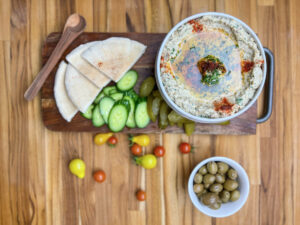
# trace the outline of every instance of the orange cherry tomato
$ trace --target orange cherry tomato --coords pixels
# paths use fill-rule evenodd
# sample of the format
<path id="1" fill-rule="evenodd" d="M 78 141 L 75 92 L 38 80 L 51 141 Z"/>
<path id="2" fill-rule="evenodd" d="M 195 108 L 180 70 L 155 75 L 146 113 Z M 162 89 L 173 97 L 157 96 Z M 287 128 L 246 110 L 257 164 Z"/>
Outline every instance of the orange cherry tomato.
<path id="1" fill-rule="evenodd" d="M 135 145 L 134 143 L 131 147 L 131 151 L 133 155 L 138 156 L 142 154 L 142 147 L 138 144 L 135 143 Z"/>
<path id="2" fill-rule="evenodd" d="M 109 146 L 114 147 L 117 143 L 118 141 L 116 137 L 114 136 L 113 136 L 109 138 L 107 142 Z"/>
<path id="3" fill-rule="evenodd" d="M 158 146 L 156 147 L 155 147 L 154 151 L 154 155 L 157 157 L 163 157 L 165 153 L 165 150 L 163 146 Z"/>
<path id="4" fill-rule="evenodd" d="M 146 193 L 144 191 L 140 190 L 136 193 L 136 198 L 140 201 L 145 201 L 146 199 Z"/>
<path id="5" fill-rule="evenodd" d="M 106 177 L 106 175 L 104 171 L 100 170 L 98 171 L 96 171 L 93 175 L 95 181 L 101 183 L 105 181 Z"/>
<path id="6" fill-rule="evenodd" d="M 191 145 L 185 142 L 184 142 L 180 144 L 179 148 L 181 152 L 181 153 L 185 154 L 190 153 L 192 148 Z"/>

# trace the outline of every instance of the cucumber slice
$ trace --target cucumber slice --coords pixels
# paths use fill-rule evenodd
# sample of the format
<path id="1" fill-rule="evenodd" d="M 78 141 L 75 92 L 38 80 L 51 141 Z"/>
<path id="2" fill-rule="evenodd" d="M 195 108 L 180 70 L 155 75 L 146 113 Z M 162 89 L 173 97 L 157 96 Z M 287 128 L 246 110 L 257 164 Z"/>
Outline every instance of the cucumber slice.
<path id="1" fill-rule="evenodd" d="M 113 95 L 111 94 L 119 93 L 117 89 L 113 89 L 109 91 L 109 96 Z"/>
<path id="2" fill-rule="evenodd" d="M 125 92 L 125 96 L 127 96 L 131 97 L 134 101 L 134 103 L 135 101 L 136 103 L 139 98 L 138 94 L 132 89 L 130 90 Z"/>
<path id="3" fill-rule="evenodd" d="M 128 119 L 128 113 L 130 109 L 130 108 L 128 100 L 119 100 L 121 101 L 117 101 L 112 108 L 108 119 L 108 125 L 109 129 L 113 132 L 117 132 L 121 131 L 125 127 L 127 119 Z"/>
<path id="4" fill-rule="evenodd" d="M 112 98 L 105 96 L 107 97 L 102 98 L 100 101 L 99 106 L 100 112 L 106 124 L 107 122 L 108 124 L 108 118 L 111 110 L 115 102 Z"/>
<path id="5" fill-rule="evenodd" d="M 95 97 L 94 104 L 98 104 L 100 101 L 105 95 L 103 92 L 100 92 L 96 98 Z"/>
<path id="6" fill-rule="evenodd" d="M 132 70 L 130 70 L 118 81 L 116 85 L 119 90 L 122 91 L 126 91 L 131 89 L 132 88 L 133 88 L 137 81 L 138 77 L 138 73 L 136 71 Z"/>
<path id="7" fill-rule="evenodd" d="M 112 94 L 109 96 L 116 101 L 121 100 L 122 99 L 124 94 L 119 92 Z"/>
<path id="8" fill-rule="evenodd" d="M 110 91 L 115 90 L 117 91 L 116 86 L 108 86 L 103 89 L 103 93 L 107 96 L 111 95 L 110 94 Z"/>
<path id="9" fill-rule="evenodd" d="M 150 118 L 147 111 L 147 103 L 146 99 L 143 98 L 138 101 L 135 111 L 135 120 L 137 127 L 142 128 L 146 127 L 149 123 L 150 122 Z"/>
<path id="10" fill-rule="evenodd" d="M 128 101 L 130 105 L 130 109 L 128 117 L 126 124 L 127 127 L 131 128 L 135 128 L 136 126 L 134 115 L 135 109 L 135 102 L 130 96 L 126 96 L 122 99 L 127 100 L 128 100 Z"/>
<path id="11" fill-rule="evenodd" d="M 81 113 L 82 116 L 88 119 L 92 119 L 92 111 L 95 106 L 93 103 L 92 105 L 90 105 L 85 113 Z"/>
<path id="12" fill-rule="evenodd" d="M 93 108 L 92 118 L 92 122 L 95 127 L 99 127 L 105 124 L 105 122 L 101 114 L 100 113 L 100 109 L 99 105 L 96 105 L 94 109 Z"/>

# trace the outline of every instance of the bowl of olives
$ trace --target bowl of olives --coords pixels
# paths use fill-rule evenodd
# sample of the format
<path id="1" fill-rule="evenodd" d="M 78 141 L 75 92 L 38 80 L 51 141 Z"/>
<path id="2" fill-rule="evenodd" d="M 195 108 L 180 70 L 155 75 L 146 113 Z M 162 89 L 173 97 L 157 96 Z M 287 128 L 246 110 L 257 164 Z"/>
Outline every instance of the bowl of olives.
<path id="1" fill-rule="evenodd" d="M 211 157 L 199 163 L 193 170 L 189 178 L 188 185 L 188 191 L 192 202 L 197 209 L 208 216 L 217 217 L 226 217 L 232 215 L 242 208 L 248 198 L 249 192 L 249 179 L 246 172 L 240 164 L 233 160 L 225 157 Z"/>

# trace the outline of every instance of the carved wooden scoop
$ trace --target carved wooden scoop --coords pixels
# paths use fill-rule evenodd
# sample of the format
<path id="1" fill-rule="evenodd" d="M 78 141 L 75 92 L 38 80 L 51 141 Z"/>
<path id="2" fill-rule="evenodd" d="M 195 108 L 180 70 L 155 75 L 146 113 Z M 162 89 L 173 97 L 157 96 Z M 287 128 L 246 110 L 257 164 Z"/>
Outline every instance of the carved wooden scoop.
<path id="1" fill-rule="evenodd" d="M 31 85 L 26 91 L 24 95 L 25 99 L 29 100 L 28 101 L 33 99 L 37 94 L 41 88 L 46 79 L 50 73 L 61 57 L 63 53 L 67 48 L 83 31 L 86 25 L 86 23 L 85 19 L 81 16 L 77 14 L 73 14 L 69 16 L 67 20 L 64 28 L 63 33 L 58 43 L 55 48 L 46 64 L 43 67 L 34 80 Z"/>

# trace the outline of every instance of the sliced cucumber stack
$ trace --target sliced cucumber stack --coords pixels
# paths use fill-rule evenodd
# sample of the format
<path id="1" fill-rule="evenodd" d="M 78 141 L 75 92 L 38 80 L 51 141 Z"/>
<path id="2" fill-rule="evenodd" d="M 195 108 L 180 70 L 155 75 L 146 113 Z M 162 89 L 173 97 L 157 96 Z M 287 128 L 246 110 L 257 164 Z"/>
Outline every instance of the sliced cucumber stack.
<path id="1" fill-rule="evenodd" d="M 92 122 L 95 127 L 99 127 L 105 124 L 105 122 L 100 112 L 100 108 L 99 105 L 96 105 L 93 110 L 92 115 Z"/>
<path id="2" fill-rule="evenodd" d="M 118 81 L 116 85 L 119 90 L 122 91 L 127 91 L 133 88 L 137 81 L 138 77 L 138 75 L 136 71 L 132 70 L 130 70 Z"/>
<path id="3" fill-rule="evenodd" d="M 150 122 L 150 118 L 147 111 L 147 102 L 146 98 L 141 98 L 140 100 L 139 98 L 135 111 L 135 120 L 137 127 L 141 128 L 145 128 L 149 123 Z"/>
<path id="4" fill-rule="evenodd" d="M 128 100 L 124 99 L 121 100 L 116 102 L 112 108 L 109 115 L 108 121 L 108 125 L 109 129 L 113 132 L 117 132 L 121 131 L 125 127 L 130 109 L 130 104 Z"/>
<path id="5" fill-rule="evenodd" d="M 95 105 L 93 104 L 91 105 L 90 105 L 85 113 L 81 113 L 82 116 L 88 119 L 92 119 L 92 110 L 94 109 Z"/>
<path id="6" fill-rule="evenodd" d="M 130 109 L 128 117 L 126 124 L 127 127 L 132 128 L 136 127 L 135 118 L 134 119 L 135 106 L 135 102 L 130 96 L 126 96 L 122 99 L 127 100 L 128 100 L 128 101 L 130 105 Z"/>
<path id="7" fill-rule="evenodd" d="M 102 98 L 100 101 L 99 106 L 100 112 L 106 124 L 107 122 L 108 124 L 108 118 L 111 110 L 115 102 L 112 98 L 105 96 L 107 97 Z"/>

